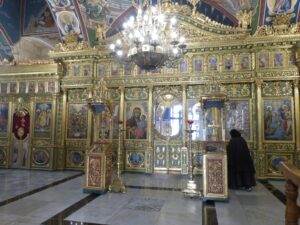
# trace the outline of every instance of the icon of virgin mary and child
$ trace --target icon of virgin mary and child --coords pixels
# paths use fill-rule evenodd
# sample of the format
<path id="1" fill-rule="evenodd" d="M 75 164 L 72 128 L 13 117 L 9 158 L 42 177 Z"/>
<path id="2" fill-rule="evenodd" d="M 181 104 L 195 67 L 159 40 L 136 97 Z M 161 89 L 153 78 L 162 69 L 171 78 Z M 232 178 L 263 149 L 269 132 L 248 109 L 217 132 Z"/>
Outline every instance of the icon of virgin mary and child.
<path id="1" fill-rule="evenodd" d="M 143 113 L 139 107 L 135 107 L 133 110 L 132 115 L 126 122 L 126 137 L 129 139 L 146 139 L 146 131 L 147 125 L 146 116 L 141 114 Z"/>

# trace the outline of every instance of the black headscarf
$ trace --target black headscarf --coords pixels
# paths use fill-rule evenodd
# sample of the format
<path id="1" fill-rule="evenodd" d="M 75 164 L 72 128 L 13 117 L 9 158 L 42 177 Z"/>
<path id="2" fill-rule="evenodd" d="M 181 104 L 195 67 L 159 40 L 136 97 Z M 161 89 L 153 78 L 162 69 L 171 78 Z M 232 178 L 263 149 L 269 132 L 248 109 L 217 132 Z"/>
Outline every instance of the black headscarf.
<path id="1" fill-rule="evenodd" d="M 241 137 L 241 133 L 237 130 L 236 129 L 232 129 L 230 132 L 230 134 L 232 138 L 237 137 Z"/>

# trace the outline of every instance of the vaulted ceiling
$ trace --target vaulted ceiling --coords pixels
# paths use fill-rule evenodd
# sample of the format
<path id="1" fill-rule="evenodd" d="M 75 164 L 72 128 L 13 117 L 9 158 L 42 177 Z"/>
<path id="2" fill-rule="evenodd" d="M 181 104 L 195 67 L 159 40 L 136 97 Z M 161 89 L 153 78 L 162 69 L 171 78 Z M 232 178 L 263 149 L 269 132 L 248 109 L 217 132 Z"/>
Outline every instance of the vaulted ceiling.
<path id="1" fill-rule="evenodd" d="M 135 13 L 135 9 L 131 5 L 131 0 L 0 0 L 0 62 L 5 59 L 10 60 L 15 58 L 17 61 L 19 56 L 30 58 L 30 54 L 22 54 L 18 53 L 31 43 L 30 46 L 36 45 L 38 49 L 38 58 L 43 59 L 41 52 L 45 52 L 45 49 L 51 49 L 58 42 L 62 40 L 64 36 L 73 31 L 77 32 L 83 40 L 89 41 L 93 46 L 95 41 L 95 29 L 101 23 L 106 22 L 110 26 L 117 27 L 121 25 L 126 17 Z M 200 0 L 197 6 L 197 10 L 211 19 L 220 23 L 232 26 L 237 26 L 237 12 L 240 10 L 248 10 L 252 9 L 255 12 L 252 21 L 253 31 L 257 26 L 268 25 L 269 23 L 268 17 L 279 13 L 294 13 L 294 17 L 290 21 L 294 23 L 298 21 L 299 3 L 300 0 L 206 0 Z M 192 6 L 187 0 L 175 0 L 180 4 L 185 4 Z M 156 2 L 156 0 L 150 2 Z"/>

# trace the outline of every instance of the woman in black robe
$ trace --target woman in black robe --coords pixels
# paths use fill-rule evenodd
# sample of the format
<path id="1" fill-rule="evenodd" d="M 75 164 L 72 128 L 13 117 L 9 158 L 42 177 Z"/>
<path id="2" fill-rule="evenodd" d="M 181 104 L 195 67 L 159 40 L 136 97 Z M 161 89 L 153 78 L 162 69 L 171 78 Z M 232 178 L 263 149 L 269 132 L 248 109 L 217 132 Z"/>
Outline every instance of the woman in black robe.
<path id="1" fill-rule="evenodd" d="M 244 188 L 250 192 L 252 187 L 256 185 L 255 176 L 255 171 L 252 159 L 246 142 L 239 131 L 234 129 L 230 131 L 231 139 L 227 147 L 228 165 L 228 184 L 230 189 L 235 189 Z"/>

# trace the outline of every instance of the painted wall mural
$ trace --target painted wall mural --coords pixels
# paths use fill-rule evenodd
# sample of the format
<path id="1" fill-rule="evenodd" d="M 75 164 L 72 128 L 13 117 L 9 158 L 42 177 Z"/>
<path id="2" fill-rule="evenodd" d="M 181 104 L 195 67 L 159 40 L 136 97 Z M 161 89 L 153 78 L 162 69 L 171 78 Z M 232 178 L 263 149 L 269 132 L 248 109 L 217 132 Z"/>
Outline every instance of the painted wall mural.
<path id="1" fill-rule="evenodd" d="M 106 17 L 109 12 L 109 5 L 107 1 L 103 0 L 78 0 L 78 3 L 82 5 L 80 6 L 83 6 L 85 10 L 84 9 L 84 13 L 82 9 L 81 11 L 86 18 L 92 22 L 100 22 L 104 20 L 105 22 L 106 18 Z"/>
<path id="2" fill-rule="evenodd" d="M 293 141 L 294 137 L 293 110 L 293 104 L 292 99 L 288 98 L 281 99 L 264 99 L 263 107 L 264 113 L 263 111 L 264 125 L 264 139 L 272 141 Z"/>
<path id="3" fill-rule="evenodd" d="M 51 8 L 52 13 L 55 20 L 59 29 L 59 31 L 62 37 L 69 34 L 73 33 L 77 33 L 81 39 L 86 39 L 87 37 L 85 30 L 85 27 L 80 24 L 84 21 L 80 21 L 81 16 L 80 13 L 77 2 L 75 2 L 72 0 L 48 0 L 49 5 Z"/>
<path id="4" fill-rule="evenodd" d="M 2 29 L 1 31 L 1 25 L 0 28 L 0 61 L 3 61 L 5 59 L 9 61 L 13 58 L 12 50 L 8 40 L 7 39 L 5 35 L 5 32 L 4 34 Z"/>
<path id="5" fill-rule="evenodd" d="M 271 25 L 272 18 L 276 15 L 288 14 L 292 14 L 292 18 L 290 22 L 294 24 L 297 20 L 298 22 L 299 10 L 299 1 L 295 0 L 262 0 L 261 3 L 261 11 L 259 21 L 260 21 L 259 26 L 266 25 Z"/>
<path id="6" fill-rule="evenodd" d="M 254 7 L 257 2 L 257 0 L 214 0 L 212 1 L 216 3 L 219 5 L 231 14 L 233 15 L 237 15 L 236 14 L 239 10 L 246 9 L 254 8 Z"/>
<path id="7" fill-rule="evenodd" d="M 237 20 L 234 15 L 235 15 L 234 9 L 231 9 L 228 3 L 232 1 L 222 1 L 224 4 L 225 5 L 229 6 L 225 9 L 222 4 L 219 4 L 219 1 L 202 1 L 198 4 L 197 9 L 198 11 L 211 19 L 215 21 L 226 25 L 233 26 L 236 24 L 237 24 Z M 230 11 L 230 12 L 228 11 L 229 9 Z"/>
<path id="8" fill-rule="evenodd" d="M 88 114 L 88 106 L 85 104 L 69 104 L 68 117 L 68 124 L 67 137 L 71 139 L 75 138 L 76 139 L 86 139 L 87 137 Z"/>
<path id="9" fill-rule="evenodd" d="M 48 34 L 49 33 L 58 33 L 57 28 L 50 9 L 46 1 L 44 0 L 26 0 L 25 5 L 23 9 L 22 35 Z"/>
<path id="10" fill-rule="evenodd" d="M 20 1 L 18 0 L 2 0 L 2 2 L 0 8 L 0 27 L 2 27 L 5 32 L 10 40 L 10 44 L 14 43 L 18 41 L 20 37 Z"/>
<path id="11" fill-rule="evenodd" d="M 34 135 L 35 137 L 46 138 L 50 138 L 51 136 L 51 131 L 52 111 L 52 104 L 50 103 L 37 103 L 35 107 L 35 116 L 34 131 Z"/>

